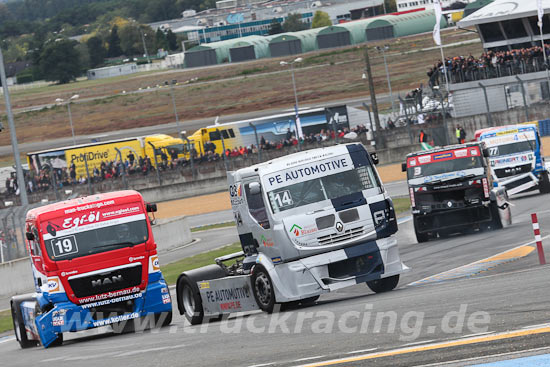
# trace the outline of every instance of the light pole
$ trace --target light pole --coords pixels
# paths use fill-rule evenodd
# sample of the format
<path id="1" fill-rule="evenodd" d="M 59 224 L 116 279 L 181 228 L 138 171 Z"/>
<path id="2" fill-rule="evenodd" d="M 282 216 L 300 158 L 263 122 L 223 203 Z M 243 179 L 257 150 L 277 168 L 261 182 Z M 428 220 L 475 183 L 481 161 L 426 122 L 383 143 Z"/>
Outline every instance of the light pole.
<path id="1" fill-rule="evenodd" d="M 170 84 L 170 88 L 172 101 L 174 111 L 176 122 L 176 127 L 179 131 L 179 119 L 177 109 L 174 92 L 174 85 L 178 84 L 177 83 L 177 80 L 173 79 L 170 83 L 167 81 L 165 81 L 165 85 L 166 85 Z"/>
<path id="2" fill-rule="evenodd" d="M 13 113 L 11 107 L 11 103 L 9 91 L 7 84 L 7 80 L 6 76 L 3 55 L 0 47 L 0 80 L 2 85 L 6 107 L 6 111 L 9 127 L 12 146 L 16 168 L 16 174 L 20 193 L 21 205 L 26 206 L 29 204 L 26 190 L 26 186 L 23 172 L 21 164 L 20 156 L 14 122 Z"/>
<path id="3" fill-rule="evenodd" d="M 69 119 L 71 130 L 72 135 L 73 145 L 76 145 L 76 142 L 74 128 L 72 117 L 71 109 L 70 105 L 72 101 L 78 99 L 79 95 L 77 94 L 72 96 L 68 99 L 66 103 L 68 112 Z M 61 104 L 65 101 L 61 98 L 57 98 L 56 101 L 60 104 Z"/>
<path id="4" fill-rule="evenodd" d="M 380 52 L 382 53 L 384 61 L 387 80 L 389 92 L 390 97 L 391 101 L 392 114 L 395 113 L 394 104 L 394 100 L 392 94 L 392 90 L 390 77 L 389 70 L 387 62 L 387 58 L 385 52 L 389 50 L 389 45 L 385 45 L 382 47 L 377 46 L 376 49 Z"/>
<path id="5" fill-rule="evenodd" d="M 149 55 L 148 53 L 145 40 L 145 36 L 147 36 L 147 34 L 142 32 L 141 28 L 139 29 L 141 36 L 143 45 L 145 54 L 146 54 L 147 62 L 149 65 L 150 61 Z"/>
<path id="6" fill-rule="evenodd" d="M 186 135 L 187 131 L 182 131 L 181 130 L 180 135 L 182 139 L 186 140 L 188 148 L 190 159 L 190 160 L 192 175 L 193 180 L 195 180 L 194 160 L 194 144 L 190 141 Z"/>
<path id="7" fill-rule="evenodd" d="M 290 65 L 292 80 L 294 94 L 295 100 L 296 125 L 296 133 L 298 141 L 298 146 L 300 146 L 300 140 L 303 135 L 301 126 L 299 118 L 299 109 L 297 93 L 295 78 L 294 69 L 294 64 L 302 62 L 303 59 L 299 57 L 294 60 L 290 62 L 282 61 L 280 63 L 281 66 L 285 66 Z"/>

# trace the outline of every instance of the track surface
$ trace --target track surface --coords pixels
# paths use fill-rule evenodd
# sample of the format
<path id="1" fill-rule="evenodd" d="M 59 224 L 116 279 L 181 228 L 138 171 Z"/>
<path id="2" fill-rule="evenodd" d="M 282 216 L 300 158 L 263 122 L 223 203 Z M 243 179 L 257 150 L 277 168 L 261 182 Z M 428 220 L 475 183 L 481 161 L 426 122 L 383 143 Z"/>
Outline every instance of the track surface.
<path id="1" fill-rule="evenodd" d="M 400 225 L 398 236 L 402 258 L 412 271 L 402 276 L 398 289 L 384 294 L 372 294 L 364 284 L 322 296 L 316 305 L 268 315 L 259 313 L 201 326 L 190 326 L 181 315 L 176 315 L 171 327 L 135 334 L 113 335 L 108 328 L 66 335 L 64 346 L 45 350 L 40 347 L 22 351 L 11 336 L 0 340 L 0 352 L 6 365 L 17 366 L 54 364 L 65 366 L 78 364 L 82 366 L 115 365 L 170 366 L 174 365 L 199 366 L 221 365 L 225 366 L 322 365 L 326 361 L 335 360 L 336 365 L 403 366 L 426 365 L 454 361 L 447 365 L 466 365 L 531 355 L 549 353 L 550 328 L 545 324 L 550 322 L 550 295 L 548 291 L 549 267 L 537 265 L 536 252 L 477 275 L 453 281 L 433 282 L 419 286 L 410 286 L 412 282 L 480 260 L 532 241 L 533 235 L 530 219 L 530 212 L 538 212 L 543 237 L 550 235 L 550 195 L 529 194 L 513 201 L 514 225 L 499 231 L 475 233 L 417 244 L 410 221 Z"/>

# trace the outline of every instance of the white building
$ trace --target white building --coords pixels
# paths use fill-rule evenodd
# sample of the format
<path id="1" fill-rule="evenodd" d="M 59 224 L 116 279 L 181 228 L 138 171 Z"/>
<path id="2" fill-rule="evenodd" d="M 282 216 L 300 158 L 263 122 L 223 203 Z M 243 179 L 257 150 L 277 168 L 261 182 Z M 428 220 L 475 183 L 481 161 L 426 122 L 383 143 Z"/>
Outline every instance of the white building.
<path id="1" fill-rule="evenodd" d="M 433 9 L 433 4 L 434 0 L 396 0 L 397 11 L 399 12 L 425 8 L 426 10 Z M 455 2 L 470 3 L 476 0 L 440 0 L 443 9 L 451 6 Z"/>
<path id="2" fill-rule="evenodd" d="M 133 63 L 125 64 L 113 66 L 91 69 L 87 71 L 87 78 L 90 80 L 98 79 L 131 74 L 138 72 L 137 64 Z"/>

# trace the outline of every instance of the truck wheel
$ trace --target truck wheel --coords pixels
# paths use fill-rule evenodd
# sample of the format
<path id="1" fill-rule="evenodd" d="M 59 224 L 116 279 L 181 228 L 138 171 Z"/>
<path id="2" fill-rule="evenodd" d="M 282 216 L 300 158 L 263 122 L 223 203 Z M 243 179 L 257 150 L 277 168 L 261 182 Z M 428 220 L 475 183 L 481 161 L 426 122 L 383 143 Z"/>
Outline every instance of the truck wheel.
<path id="1" fill-rule="evenodd" d="M 429 239 L 429 234 L 427 233 L 421 233 L 417 231 L 416 226 L 415 228 L 415 233 L 417 240 L 418 243 L 423 243 L 428 241 Z"/>
<path id="2" fill-rule="evenodd" d="M 170 312 L 164 312 L 156 314 L 155 315 L 155 325 L 157 325 L 157 327 L 164 327 L 170 325 L 170 324 L 172 321 L 172 311 L 168 311 Z M 161 324 L 159 326 L 158 324 L 160 320 Z"/>
<path id="3" fill-rule="evenodd" d="M 261 265 L 256 265 L 253 270 L 251 279 L 253 291 L 253 294 L 257 303 L 261 310 L 268 313 L 272 313 L 275 305 L 275 297 L 273 285 L 270 277 L 266 269 Z"/>
<path id="4" fill-rule="evenodd" d="M 16 338 L 19 343 L 21 348 L 24 349 L 36 346 L 37 342 L 34 340 L 28 340 L 20 308 L 21 301 L 15 300 L 10 301 L 13 325 Z"/>
<path id="5" fill-rule="evenodd" d="M 389 277 L 366 282 L 367 286 L 374 292 L 377 293 L 381 293 L 393 290 L 397 285 L 399 281 L 399 275 L 400 274 Z"/>
<path id="6" fill-rule="evenodd" d="M 178 303 L 182 305 L 184 310 L 184 314 L 187 320 L 193 325 L 201 324 L 204 318 L 204 314 L 199 290 L 196 284 L 191 281 L 186 277 L 182 277 L 181 284 L 182 288 L 180 294 L 180 299 L 178 299 Z"/>
<path id="7" fill-rule="evenodd" d="M 499 209 L 496 203 L 497 202 L 491 202 L 490 207 L 491 215 L 492 219 L 489 225 L 490 225 L 491 229 L 495 230 L 504 228 L 500 217 Z"/>
<path id="8" fill-rule="evenodd" d="M 541 194 L 545 194 L 550 193 L 550 179 L 548 173 L 549 172 L 543 172 L 541 175 L 539 183 L 539 191 Z"/>
<path id="9" fill-rule="evenodd" d="M 48 348 L 60 346 L 63 344 L 63 333 L 57 333 L 57 339 L 48 346 Z"/>

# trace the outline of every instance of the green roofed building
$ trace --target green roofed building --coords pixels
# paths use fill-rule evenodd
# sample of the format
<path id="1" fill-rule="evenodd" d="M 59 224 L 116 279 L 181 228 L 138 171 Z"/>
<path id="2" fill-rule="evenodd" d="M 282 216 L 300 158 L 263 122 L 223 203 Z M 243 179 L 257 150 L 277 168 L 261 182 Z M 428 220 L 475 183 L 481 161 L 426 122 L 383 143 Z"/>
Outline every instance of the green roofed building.
<path id="1" fill-rule="evenodd" d="M 275 36 L 263 36 L 253 35 L 237 39 L 235 43 L 229 48 L 229 58 L 231 62 L 237 62 L 269 57 L 269 41 Z"/>
<path id="2" fill-rule="evenodd" d="M 317 48 L 316 39 L 317 35 L 324 27 L 319 28 L 304 30 L 304 31 L 284 33 L 274 36 L 269 42 L 269 49 L 271 57 L 278 57 L 299 54 L 316 50 Z"/>
<path id="3" fill-rule="evenodd" d="M 192 48 L 185 53 L 185 67 L 194 67 L 211 65 L 220 64 L 224 62 L 229 62 L 229 49 L 239 41 L 237 38 L 228 40 L 199 45 Z"/>
<path id="4" fill-rule="evenodd" d="M 370 18 L 340 24 L 327 27 L 321 30 L 317 36 L 317 44 L 319 49 L 347 46 L 348 45 L 359 44 L 365 42 L 366 38 L 366 29 L 369 24 L 373 22 L 376 18 Z"/>
<path id="5" fill-rule="evenodd" d="M 436 22 L 434 12 L 433 10 L 426 10 L 424 11 L 420 11 L 397 15 L 388 15 L 377 17 L 367 26 L 366 33 L 366 37 L 367 41 L 373 41 L 413 35 L 433 31 Z M 446 28 L 448 24 L 444 16 L 442 16 L 441 24 L 441 28 Z"/>

